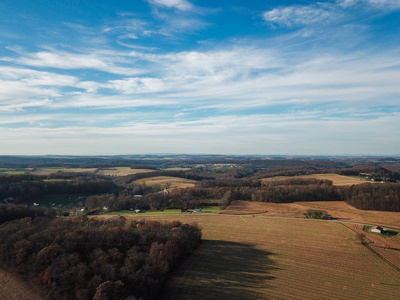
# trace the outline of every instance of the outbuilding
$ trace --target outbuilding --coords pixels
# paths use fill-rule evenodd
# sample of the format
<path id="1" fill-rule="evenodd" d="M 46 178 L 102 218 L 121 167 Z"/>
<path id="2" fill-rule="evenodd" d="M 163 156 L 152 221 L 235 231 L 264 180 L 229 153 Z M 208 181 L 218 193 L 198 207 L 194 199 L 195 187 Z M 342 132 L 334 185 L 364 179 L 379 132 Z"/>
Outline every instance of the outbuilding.
<path id="1" fill-rule="evenodd" d="M 385 230 L 381 227 L 379 226 L 375 226 L 371 228 L 371 232 L 376 233 L 381 233 L 381 235 L 384 231 Z"/>

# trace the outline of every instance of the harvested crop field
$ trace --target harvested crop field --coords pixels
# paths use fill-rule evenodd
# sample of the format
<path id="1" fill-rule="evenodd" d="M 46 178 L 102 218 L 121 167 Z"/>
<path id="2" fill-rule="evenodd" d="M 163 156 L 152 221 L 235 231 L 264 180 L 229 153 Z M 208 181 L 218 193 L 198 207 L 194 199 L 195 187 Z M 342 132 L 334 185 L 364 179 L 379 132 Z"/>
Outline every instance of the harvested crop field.
<path id="1" fill-rule="evenodd" d="M 145 169 L 132 169 L 129 167 L 115 167 L 111 168 L 103 168 L 97 171 L 99 172 L 95 173 L 99 175 L 110 176 L 126 176 L 134 174 L 142 173 L 146 173 L 154 171 L 155 170 Z"/>
<path id="2" fill-rule="evenodd" d="M 361 244 L 354 231 L 338 222 L 297 219 L 283 219 L 263 217 L 218 215 L 214 216 L 187 216 L 163 216 L 151 217 L 152 219 L 173 221 L 178 219 L 185 223 L 197 222 L 203 231 L 203 243 L 195 253 L 187 259 L 168 283 L 163 293 L 162 299 L 338 299 L 398 299 L 400 295 L 400 272 Z"/>
<path id="3" fill-rule="evenodd" d="M 132 183 L 138 183 L 142 184 L 144 183 L 147 185 L 160 185 L 169 188 L 179 188 L 194 187 L 197 182 L 197 181 L 177 177 L 163 176 L 158 176 L 156 177 L 151 177 L 138 180 L 137 180 Z"/>
<path id="4" fill-rule="evenodd" d="M 379 182 L 375 182 L 362 180 L 358 178 L 346 176 L 339 175 L 337 174 L 330 173 L 326 174 L 314 174 L 310 175 L 292 176 L 279 176 L 266 178 L 262 179 L 263 182 L 267 182 L 284 180 L 291 179 L 302 178 L 306 179 L 309 178 L 324 179 L 333 181 L 333 185 L 340 186 L 351 185 L 360 184 L 368 182 L 373 183 L 377 183 Z"/>
<path id="5" fill-rule="evenodd" d="M 324 210 L 332 217 L 341 221 L 357 222 L 391 227 L 400 228 L 400 212 L 373 211 L 357 209 L 343 201 L 324 201 L 312 202 L 278 203 L 255 202 L 245 201 L 232 201 L 230 205 L 221 213 L 226 214 L 241 214 L 288 217 L 305 218 L 304 214 L 310 209 L 315 210 Z"/>
<path id="6" fill-rule="evenodd" d="M 227 208 L 222 211 L 222 214 L 252 215 L 273 216 L 293 217 L 298 218 L 305 218 L 304 214 L 307 210 L 303 206 L 299 206 L 294 203 L 282 203 L 278 204 L 276 203 L 256 202 L 236 200 L 231 202 L 231 203 Z"/>

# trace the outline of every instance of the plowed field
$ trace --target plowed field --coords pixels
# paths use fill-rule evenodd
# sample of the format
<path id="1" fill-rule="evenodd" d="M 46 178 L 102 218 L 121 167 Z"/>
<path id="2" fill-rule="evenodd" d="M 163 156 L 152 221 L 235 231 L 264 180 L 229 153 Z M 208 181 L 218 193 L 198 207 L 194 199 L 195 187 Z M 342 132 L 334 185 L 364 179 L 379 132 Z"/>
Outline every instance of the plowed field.
<path id="1" fill-rule="evenodd" d="M 204 241 L 199 250 L 187 259 L 170 281 L 164 291 L 162 299 L 339 299 L 400 299 L 400 273 L 394 268 L 360 243 L 354 231 L 340 223 L 325 221 L 244 216 L 191 216 L 171 216 L 155 217 L 160 220 L 179 220 L 190 223 L 197 222 L 202 229 Z"/>

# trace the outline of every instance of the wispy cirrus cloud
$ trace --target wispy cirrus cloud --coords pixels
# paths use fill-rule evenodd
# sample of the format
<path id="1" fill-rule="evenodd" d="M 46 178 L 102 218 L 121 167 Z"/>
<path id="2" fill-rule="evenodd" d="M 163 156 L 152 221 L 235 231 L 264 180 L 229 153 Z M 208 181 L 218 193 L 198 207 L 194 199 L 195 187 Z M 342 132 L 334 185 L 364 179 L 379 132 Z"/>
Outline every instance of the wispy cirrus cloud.
<path id="1" fill-rule="evenodd" d="M 400 1 L 396 0 L 337 0 L 334 2 L 318 2 L 307 5 L 295 5 L 278 7 L 263 13 L 264 20 L 268 23 L 280 26 L 291 27 L 311 25 L 319 23 L 319 25 L 332 22 L 337 22 L 340 20 L 345 18 L 347 13 L 346 9 L 349 9 L 357 7 L 361 9 L 366 9 L 370 8 L 390 10 L 400 9 Z"/>
<path id="2" fill-rule="evenodd" d="M 180 10 L 185 11 L 193 9 L 193 4 L 186 0 L 147 0 L 150 4 L 161 7 L 168 8 L 174 8 Z"/>
<path id="3" fill-rule="evenodd" d="M 342 7 L 349 8 L 347 7 L 352 7 L 358 4 L 363 5 L 369 5 L 376 8 L 385 9 L 400 9 L 400 2 L 397 0 L 337 0 L 337 4 Z"/>
<path id="4" fill-rule="evenodd" d="M 314 24 L 320 22 L 326 22 L 336 18 L 337 15 L 330 5 L 320 4 L 322 3 L 317 3 L 309 6 L 303 5 L 294 5 L 285 7 L 281 7 L 265 12 L 263 15 L 264 20 L 269 23 L 274 24 L 281 26 L 286 26 L 290 27 L 299 25 L 303 25 Z"/>
<path id="5" fill-rule="evenodd" d="M 112 53 L 100 52 L 96 51 L 93 53 L 86 53 L 82 54 L 56 50 L 50 51 L 38 51 L 40 52 L 21 54 L 18 58 L 8 57 L 0 58 L 0 61 L 5 61 L 27 66 L 46 68 L 51 68 L 68 70 L 75 69 L 88 69 L 97 70 L 109 73 L 127 75 L 136 75 L 144 72 L 145 71 L 135 68 L 130 68 L 119 66 L 118 64 L 127 62 L 125 57 L 116 57 Z"/>

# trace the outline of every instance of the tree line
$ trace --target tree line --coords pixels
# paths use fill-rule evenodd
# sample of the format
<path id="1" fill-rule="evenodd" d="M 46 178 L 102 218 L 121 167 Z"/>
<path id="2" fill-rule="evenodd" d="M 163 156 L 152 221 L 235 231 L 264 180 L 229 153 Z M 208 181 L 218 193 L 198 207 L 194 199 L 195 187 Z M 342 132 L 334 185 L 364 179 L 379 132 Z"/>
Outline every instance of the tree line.
<path id="1" fill-rule="evenodd" d="M 15 203 L 25 203 L 44 195 L 53 194 L 65 194 L 84 193 L 95 194 L 108 193 L 116 191 L 119 189 L 113 182 L 97 178 L 73 177 L 69 177 L 69 179 L 54 180 L 45 178 L 28 175 L 15 177 L 13 176 L 5 176 L 0 179 L 0 200 L 10 197 L 15 198 Z"/>
<path id="2" fill-rule="evenodd" d="M 101 212 L 105 206 L 109 211 L 134 209 L 149 210 L 161 210 L 169 208 L 190 209 L 201 206 L 213 205 L 217 200 L 222 207 L 226 207 L 233 200 L 239 200 L 261 202 L 284 203 L 315 201 L 345 201 L 356 208 L 372 210 L 400 211 L 400 184 L 389 183 L 379 184 L 372 184 L 368 183 L 351 186 L 334 186 L 330 180 L 296 178 L 279 181 L 263 182 L 257 181 L 253 183 L 247 180 L 241 182 L 237 180 L 227 180 L 222 182 L 218 180 L 205 180 L 198 187 L 170 189 L 166 193 L 159 191 L 151 192 L 149 188 L 140 198 L 135 197 L 134 190 L 125 189 L 118 193 L 98 195 L 93 195 L 87 198 L 86 205 L 90 211 Z"/>

